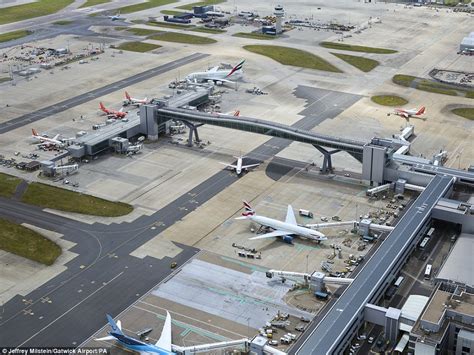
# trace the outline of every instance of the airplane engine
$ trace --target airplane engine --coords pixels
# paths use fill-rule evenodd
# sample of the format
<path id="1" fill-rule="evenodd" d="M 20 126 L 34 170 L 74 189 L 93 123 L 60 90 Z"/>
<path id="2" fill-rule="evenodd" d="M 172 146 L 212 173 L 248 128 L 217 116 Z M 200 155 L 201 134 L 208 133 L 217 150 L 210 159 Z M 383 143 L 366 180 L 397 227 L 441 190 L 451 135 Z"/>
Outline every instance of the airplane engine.
<path id="1" fill-rule="evenodd" d="M 223 84 L 223 82 L 221 81 L 217 81 L 215 82 L 217 86 L 222 86 Z"/>
<path id="2" fill-rule="evenodd" d="M 283 236 L 282 239 L 285 243 L 292 244 L 293 244 L 292 242 L 294 238 L 290 236 Z"/>

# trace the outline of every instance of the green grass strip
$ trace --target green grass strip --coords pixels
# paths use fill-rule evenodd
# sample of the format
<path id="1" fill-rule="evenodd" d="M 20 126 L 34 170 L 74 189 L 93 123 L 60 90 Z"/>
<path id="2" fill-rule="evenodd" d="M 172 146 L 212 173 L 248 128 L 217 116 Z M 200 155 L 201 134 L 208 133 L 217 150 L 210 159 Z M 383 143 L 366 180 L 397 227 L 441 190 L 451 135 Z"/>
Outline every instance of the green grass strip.
<path id="1" fill-rule="evenodd" d="M 152 44 L 148 43 L 131 41 L 132 42 L 125 42 L 116 47 L 118 49 L 124 50 L 128 51 L 139 52 L 141 53 L 150 51 L 161 47 L 160 45 Z"/>
<path id="2" fill-rule="evenodd" d="M 245 45 L 243 48 L 249 51 L 269 57 L 277 61 L 282 64 L 305 68 L 341 73 L 342 71 L 330 63 L 320 57 L 308 52 L 302 50 L 286 47 L 267 45 Z"/>
<path id="3" fill-rule="evenodd" d="M 147 25 L 154 26 L 162 27 L 174 29 L 189 29 L 193 27 L 194 27 L 194 25 L 190 25 L 174 23 L 162 22 L 150 21 L 146 23 Z"/>
<path id="4" fill-rule="evenodd" d="M 239 32 L 232 35 L 236 37 L 255 39 L 264 40 L 272 40 L 276 38 L 277 37 L 273 35 L 269 35 L 261 33 L 251 33 Z"/>
<path id="5" fill-rule="evenodd" d="M 29 35 L 33 33 L 32 31 L 26 30 L 19 30 L 17 31 L 9 32 L 1 34 L 0 35 L 0 43 L 18 39 Z"/>
<path id="6" fill-rule="evenodd" d="M 63 26 L 68 25 L 73 23 L 73 21 L 69 20 L 60 20 L 52 23 L 55 25 L 58 25 Z"/>
<path id="7" fill-rule="evenodd" d="M 456 115 L 463 117 L 470 120 L 474 120 L 474 108 L 457 108 L 450 111 Z"/>
<path id="8" fill-rule="evenodd" d="M 2 8 L 0 10 L 0 25 L 14 22 L 26 20 L 32 18 L 43 16 L 58 12 L 60 10 L 73 3 L 75 0 L 38 0 L 38 1 L 30 3 L 19 5 Z"/>
<path id="9" fill-rule="evenodd" d="M 335 53 L 331 52 L 333 55 L 364 72 L 368 72 L 372 70 L 379 65 L 379 62 L 375 60 L 362 57 L 358 56 L 354 56 L 345 54 Z"/>
<path id="10" fill-rule="evenodd" d="M 148 0 L 147 2 L 130 5 L 126 6 L 116 9 L 117 13 L 119 10 L 121 14 L 126 14 L 145 10 L 165 5 L 176 2 L 176 0 Z"/>
<path id="11" fill-rule="evenodd" d="M 38 233 L 26 227 L 11 222 L 4 219 L 0 219 L 0 249 L 46 265 L 52 265 L 57 258 L 61 253 L 61 249 L 57 244 Z"/>
<path id="12" fill-rule="evenodd" d="M 202 27 L 197 27 L 195 28 L 187 29 L 190 31 L 200 32 L 204 33 L 217 34 L 225 33 L 227 31 L 223 29 L 212 28 Z"/>
<path id="13" fill-rule="evenodd" d="M 371 53 L 380 54 L 390 54 L 397 53 L 397 51 L 396 50 L 380 48 L 362 46 L 333 42 L 322 42 L 319 44 L 323 47 L 333 49 L 352 51 L 359 52 Z"/>
<path id="14" fill-rule="evenodd" d="M 79 7 L 79 8 L 83 8 L 97 5 L 105 3 L 108 3 L 112 0 L 87 0 L 84 4 Z"/>
<path id="15" fill-rule="evenodd" d="M 40 183 L 35 182 L 30 184 L 22 197 L 22 202 L 27 203 L 45 208 L 49 208 L 62 211 L 78 213 L 97 216 L 112 217 L 122 216 L 132 212 L 133 206 L 120 202 L 114 202 L 89 195 L 83 194 L 68 190 Z"/>
<path id="16" fill-rule="evenodd" d="M 15 192 L 17 187 L 20 183 L 21 179 L 18 178 L 7 174 L 1 173 L 0 174 L 0 196 L 8 198 L 12 197 Z"/>
<path id="17" fill-rule="evenodd" d="M 202 1 L 189 4 L 185 5 L 182 5 L 177 7 L 178 9 L 191 10 L 196 6 L 197 6 L 216 5 L 222 3 L 223 3 L 227 0 L 205 0 L 207 1 Z"/>
<path id="18" fill-rule="evenodd" d="M 133 33 L 134 35 L 141 36 L 148 36 L 160 33 L 163 33 L 163 31 L 146 29 L 140 28 L 131 28 L 127 29 L 127 32 Z"/>
<path id="19" fill-rule="evenodd" d="M 370 100 L 380 105 L 387 106 L 402 106 L 408 103 L 408 100 L 405 99 L 401 97 L 393 95 L 381 95 L 377 96 L 372 96 Z"/>
<path id="20" fill-rule="evenodd" d="M 218 42 L 213 39 L 205 37 L 198 36 L 180 33 L 170 32 L 163 32 L 163 33 L 155 35 L 148 37 L 151 39 L 162 41 L 181 43 L 192 44 L 199 44 L 197 45 L 206 44 L 210 44 Z"/>

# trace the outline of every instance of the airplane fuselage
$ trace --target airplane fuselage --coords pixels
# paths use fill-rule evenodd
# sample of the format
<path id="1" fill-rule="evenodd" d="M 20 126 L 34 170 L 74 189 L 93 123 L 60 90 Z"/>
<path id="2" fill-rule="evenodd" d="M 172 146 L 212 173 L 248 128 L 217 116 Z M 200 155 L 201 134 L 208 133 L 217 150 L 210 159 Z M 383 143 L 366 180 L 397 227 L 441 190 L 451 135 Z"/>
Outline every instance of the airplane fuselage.
<path id="1" fill-rule="evenodd" d="M 161 355 L 173 355 L 177 354 L 173 352 L 169 352 L 158 347 L 127 336 L 122 334 L 112 333 L 111 335 L 115 337 L 115 338 L 124 348 L 128 349 L 142 353 L 156 354 Z"/>
<path id="2" fill-rule="evenodd" d="M 282 230 L 287 231 L 291 234 L 301 236 L 305 238 L 314 240 L 321 241 L 327 240 L 327 237 L 323 235 L 323 234 L 312 229 L 291 224 L 263 216 L 254 215 L 249 217 L 249 219 L 261 225 L 269 227 L 276 230 Z"/>
<path id="3" fill-rule="evenodd" d="M 242 158 L 238 158 L 237 163 L 236 170 L 236 174 L 239 175 L 241 174 L 242 170 Z"/>
<path id="4" fill-rule="evenodd" d="M 226 80 L 232 80 L 237 79 L 242 76 L 241 71 L 237 71 L 230 76 L 228 78 L 229 70 L 220 70 L 222 71 L 210 72 L 199 72 L 193 73 L 187 76 L 186 79 L 191 82 L 205 82 L 209 80 L 217 81 Z"/>

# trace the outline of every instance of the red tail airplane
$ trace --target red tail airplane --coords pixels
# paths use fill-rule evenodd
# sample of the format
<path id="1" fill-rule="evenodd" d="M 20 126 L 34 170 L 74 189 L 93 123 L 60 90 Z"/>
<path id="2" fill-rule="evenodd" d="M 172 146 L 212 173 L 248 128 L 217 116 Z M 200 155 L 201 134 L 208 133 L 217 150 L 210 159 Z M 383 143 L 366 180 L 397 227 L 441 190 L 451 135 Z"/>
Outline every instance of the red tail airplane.
<path id="1" fill-rule="evenodd" d="M 107 116 L 117 119 L 124 118 L 127 114 L 127 112 L 124 112 L 122 107 L 119 111 L 111 109 L 108 109 L 104 106 L 102 102 L 100 102 L 100 110 L 104 112 Z"/>

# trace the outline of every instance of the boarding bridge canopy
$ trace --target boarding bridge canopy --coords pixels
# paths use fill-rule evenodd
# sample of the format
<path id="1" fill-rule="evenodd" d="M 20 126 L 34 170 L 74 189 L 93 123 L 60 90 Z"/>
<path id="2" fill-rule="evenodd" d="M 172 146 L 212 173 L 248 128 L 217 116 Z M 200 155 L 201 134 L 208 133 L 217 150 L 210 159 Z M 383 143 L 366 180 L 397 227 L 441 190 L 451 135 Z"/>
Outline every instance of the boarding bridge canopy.
<path id="1" fill-rule="evenodd" d="M 169 108 L 161 108 L 157 110 L 159 124 L 171 120 L 189 121 L 229 128 L 253 133 L 262 134 L 274 137 L 282 138 L 323 147 L 346 151 L 352 155 L 361 159 L 365 142 L 319 134 L 314 132 L 302 130 L 294 127 L 273 122 L 259 119 L 240 116 L 233 116 L 215 113 L 211 114 L 183 109 Z"/>

